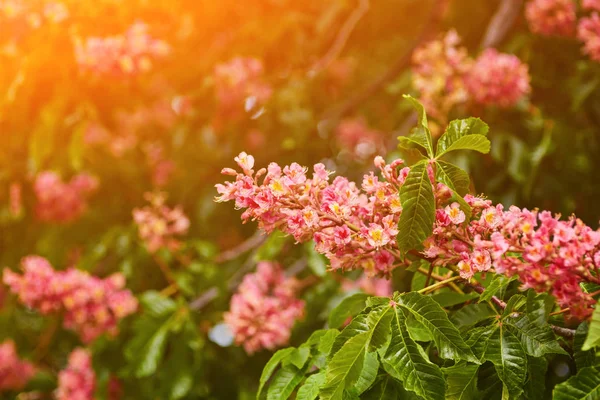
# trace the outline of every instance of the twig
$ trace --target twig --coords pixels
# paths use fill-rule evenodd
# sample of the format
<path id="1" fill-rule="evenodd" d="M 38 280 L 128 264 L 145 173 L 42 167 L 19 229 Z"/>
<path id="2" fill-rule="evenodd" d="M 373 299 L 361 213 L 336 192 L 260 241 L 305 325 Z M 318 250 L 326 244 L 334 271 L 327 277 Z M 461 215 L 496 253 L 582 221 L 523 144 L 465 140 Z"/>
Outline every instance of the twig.
<path id="1" fill-rule="evenodd" d="M 428 272 L 426 276 L 426 280 L 424 285 L 426 288 L 429 284 L 431 277 L 432 272 L 433 274 L 433 269 L 434 267 L 432 262 L 429 267 L 429 268 Z"/>
<path id="2" fill-rule="evenodd" d="M 523 0 L 503 0 L 495 14 L 492 18 L 480 45 L 482 49 L 495 46 L 502 41 L 515 22 L 520 13 L 523 2 Z"/>
<path id="3" fill-rule="evenodd" d="M 308 76 L 310 77 L 314 76 L 327 67 L 338 57 L 348 40 L 352 32 L 362 17 L 365 15 L 369 8 L 369 0 L 359 0 L 359 5 L 349 16 L 340 29 L 331 47 L 322 58 L 318 60 L 308 72 Z"/>
<path id="4" fill-rule="evenodd" d="M 194 300 L 189 304 L 189 309 L 194 311 L 198 311 L 208 304 L 218 296 L 219 292 L 218 287 L 211 287 L 201 295 Z"/>
<path id="5" fill-rule="evenodd" d="M 254 235 L 239 245 L 231 249 L 225 251 L 221 253 L 215 257 L 215 262 L 220 263 L 226 262 L 234 259 L 238 257 L 242 254 L 255 248 L 259 246 L 266 240 L 267 236 L 263 234 L 258 230 Z"/>
<path id="6" fill-rule="evenodd" d="M 462 279 L 459 275 L 456 275 L 452 277 L 436 283 L 430 286 L 424 288 L 418 291 L 417 292 L 422 294 L 436 289 L 440 287 L 442 287 L 453 282 L 457 280 Z"/>
<path id="7" fill-rule="evenodd" d="M 324 113 L 319 124 L 326 127 L 330 126 L 342 117 L 349 113 L 371 96 L 376 93 L 405 69 L 409 64 L 413 50 L 428 38 L 431 32 L 436 30 L 440 16 L 439 9 L 437 5 L 437 1 L 432 1 L 429 12 L 429 18 L 424 27 L 417 38 L 401 56 L 394 61 L 388 70 L 374 80 L 363 89 L 357 92 L 357 94 L 349 98 L 343 103 Z"/>

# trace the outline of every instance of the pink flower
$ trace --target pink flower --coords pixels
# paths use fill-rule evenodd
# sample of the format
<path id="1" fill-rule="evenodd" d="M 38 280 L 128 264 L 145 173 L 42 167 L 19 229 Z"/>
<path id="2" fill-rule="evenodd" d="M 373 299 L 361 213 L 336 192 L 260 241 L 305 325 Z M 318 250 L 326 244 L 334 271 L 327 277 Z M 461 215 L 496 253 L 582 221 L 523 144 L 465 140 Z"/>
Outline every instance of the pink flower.
<path id="1" fill-rule="evenodd" d="M 33 189 L 37 199 L 36 214 L 39 219 L 45 222 L 67 223 L 72 222 L 79 218 L 87 209 L 87 198 L 98 189 L 98 180 L 90 175 L 84 173 L 75 176 L 67 183 L 63 182 L 56 172 L 47 171 L 38 174 L 35 180 Z"/>
<path id="2" fill-rule="evenodd" d="M 96 383 L 96 375 L 92 366 L 92 359 L 89 350 L 81 348 L 76 348 L 69 356 L 67 368 L 59 372 L 58 379 L 58 387 L 55 393 L 57 400 L 93 400 Z"/>
<path id="3" fill-rule="evenodd" d="M 465 220 L 465 216 L 464 211 L 460 210 L 460 206 L 457 202 L 453 202 L 453 203 L 445 208 L 445 212 L 447 215 L 449 219 L 453 224 L 458 225 L 464 222 Z"/>
<path id="4" fill-rule="evenodd" d="M 597 12 L 593 12 L 589 17 L 582 18 L 579 23 L 576 37 L 584 43 L 584 48 L 583 52 L 589 56 L 592 60 L 600 62 L 600 16 Z"/>
<path id="5" fill-rule="evenodd" d="M 357 281 L 345 280 L 342 285 L 343 290 L 347 292 L 355 290 L 359 290 L 369 295 L 383 297 L 391 297 L 393 293 L 392 284 L 391 280 L 383 278 L 370 278 L 363 274 Z"/>
<path id="6" fill-rule="evenodd" d="M 252 354 L 262 349 L 272 350 L 287 343 L 291 334 L 291 330 L 296 320 L 302 317 L 305 303 L 295 297 L 297 286 L 297 282 L 292 278 L 286 278 L 278 264 L 263 261 L 258 264 L 256 273 L 246 275 L 236 294 L 232 297 L 229 312 L 224 315 L 224 319 L 234 334 L 236 343 L 242 345 L 248 354 Z"/>
<path id="7" fill-rule="evenodd" d="M 582 3 L 583 8 L 586 9 L 600 11 L 600 0 L 583 0 Z"/>
<path id="8" fill-rule="evenodd" d="M 538 34 L 545 35 L 552 35 L 571 36 L 575 32 L 576 16 L 576 6 L 574 0 L 530 0 L 526 6 L 525 15 L 531 31 Z"/>
<path id="9" fill-rule="evenodd" d="M 35 374 L 36 370 L 32 363 L 19 359 L 15 344 L 12 340 L 6 340 L 0 344 L 0 392 L 5 391 L 19 391 L 24 388 L 27 383 Z"/>
<path id="10" fill-rule="evenodd" d="M 138 228 L 138 233 L 141 240 L 145 243 L 148 250 L 153 253 L 162 248 L 166 248 L 172 251 L 177 250 L 181 243 L 177 238 L 186 234 L 189 228 L 190 223 L 180 207 L 170 208 L 165 205 L 166 198 L 166 194 L 162 193 L 147 193 L 145 196 L 151 205 L 141 208 L 137 208 L 133 210 L 133 219 Z"/>
<path id="11" fill-rule="evenodd" d="M 476 60 L 466 79 L 467 89 L 475 102 L 485 105 L 496 105 L 502 107 L 509 107 L 513 106 L 530 92 L 530 79 L 527 65 L 522 63 L 516 56 L 507 54 L 500 53 L 494 49 L 486 49 Z"/>
<path id="12" fill-rule="evenodd" d="M 137 21 L 123 34 L 105 37 L 89 37 L 84 42 L 80 39 L 75 42 L 75 57 L 81 70 L 92 72 L 99 75 L 111 75 L 122 76 L 133 75 L 146 72 L 152 68 L 152 60 L 166 56 L 171 50 L 166 42 L 152 38 L 148 33 L 148 28 L 146 24 Z"/>
<path id="13" fill-rule="evenodd" d="M 78 333 L 84 343 L 89 343 L 105 332 L 114 337 L 118 332 L 118 324 L 119 320 L 137 311 L 137 301 L 128 290 L 123 290 L 125 279 L 121 274 L 115 274 L 105 279 L 94 277 L 85 272 L 71 268 L 64 271 L 55 271 L 47 260 L 38 256 L 29 256 L 22 259 L 21 266 L 24 271 L 23 275 L 16 274 L 9 269 L 4 270 L 3 281 L 25 306 L 38 310 L 43 314 L 63 312 L 63 326 Z"/>

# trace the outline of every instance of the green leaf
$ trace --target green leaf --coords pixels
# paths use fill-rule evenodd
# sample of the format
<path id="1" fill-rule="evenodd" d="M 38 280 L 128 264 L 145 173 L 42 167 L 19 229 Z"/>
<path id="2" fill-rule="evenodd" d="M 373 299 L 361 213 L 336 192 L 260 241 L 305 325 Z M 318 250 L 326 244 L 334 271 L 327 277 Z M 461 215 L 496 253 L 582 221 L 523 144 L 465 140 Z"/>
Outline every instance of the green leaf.
<path id="1" fill-rule="evenodd" d="M 594 351 L 590 350 L 586 351 L 582 350 L 583 344 L 587 336 L 588 330 L 588 323 L 583 321 L 578 327 L 575 334 L 574 341 L 574 352 L 573 357 L 575 361 L 576 365 L 578 371 L 585 367 L 592 366 L 594 363 L 596 357 Z"/>
<path id="2" fill-rule="evenodd" d="M 160 318 L 174 313 L 177 309 L 177 305 L 174 300 L 168 297 L 162 296 L 159 292 L 155 291 L 145 291 L 140 297 L 140 301 L 142 305 L 145 312 L 154 317 Z"/>
<path id="3" fill-rule="evenodd" d="M 192 387 L 194 382 L 192 371 L 192 358 L 193 354 L 190 350 L 187 340 L 178 338 L 171 341 L 172 345 L 169 351 L 170 355 L 168 360 L 163 367 L 167 375 L 162 380 L 162 386 L 168 388 L 168 395 L 170 400 L 176 400 L 184 397 L 188 394 Z"/>
<path id="4" fill-rule="evenodd" d="M 312 272 L 316 275 L 322 277 L 326 275 L 327 265 L 328 262 L 324 255 L 317 252 L 314 247 L 313 241 L 305 243 L 305 247 L 307 254 L 307 263 Z"/>
<path id="5" fill-rule="evenodd" d="M 421 323 L 428 328 L 438 349 L 441 358 L 468 361 L 479 363 L 479 361 L 464 341 L 458 330 L 449 320 L 445 311 L 431 297 L 420 294 L 416 292 L 409 292 L 395 297 L 396 302 L 410 313 Z"/>
<path id="6" fill-rule="evenodd" d="M 370 295 L 363 293 L 357 293 L 345 298 L 331 311 L 328 323 L 330 327 L 335 328 L 340 327 L 348 318 L 356 315 L 365 308 L 366 302 Z"/>
<path id="7" fill-rule="evenodd" d="M 600 398 L 600 368 L 596 367 L 585 367 L 575 376 L 560 384 L 555 387 L 553 393 L 553 400 L 594 400 Z"/>
<path id="8" fill-rule="evenodd" d="M 296 400 L 312 400 L 316 399 L 319 393 L 320 387 L 325 383 L 326 377 L 325 370 L 318 373 L 313 375 L 312 375 L 307 378 L 305 382 L 299 389 L 297 393 Z"/>
<path id="9" fill-rule="evenodd" d="M 546 324 L 542 326 L 536 324 L 529 319 L 528 315 L 521 315 L 516 318 L 507 318 L 503 321 L 504 325 L 512 328 L 521 342 L 527 354 L 534 357 L 540 357 L 546 354 L 567 354 L 567 352 L 561 347 L 549 325 Z"/>
<path id="10" fill-rule="evenodd" d="M 363 368 L 354 388 L 358 395 L 362 394 L 364 392 L 372 386 L 376 379 L 380 364 L 377 353 L 366 353 L 365 355 Z"/>
<path id="11" fill-rule="evenodd" d="M 287 365 L 279 370 L 274 377 L 270 385 L 267 394 L 267 400 L 284 400 L 289 398 L 304 377 L 305 372 L 303 369 L 299 369 L 292 365 Z"/>
<path id="12" fill-rule="evenodd" d="M 467 293 L 445 292 L 441 292 L 430 295 L 440 306 L 445 307 L 450 307 L 455 305 L 464 303 L 465 302 L 479 297 L 478 293 Z"/>
<path id="13" fill-rule="evenodd" d="M 592 349 L 600 344 L 600 307 L 597 306 L 594 310 L 590 323 L 587 337 L 582 347 L 584 351 Z"/>
<path id="14" fill-rule="evenodd" d="M 411 103 L 417 112 L 418 116 L 417 127 L 413 129 L 411 135 L 407 137 L 399 137 L 400 145 L 404 141 L 409 141 L 419 145 L 426 149 L 427 153 L 430 158 L 434 157 L 433 148 L 433 141 L 428 126 L 426 112 L 422 104 L 417 100 L 411 96 L 407 95 L 402 96 Z"/>
<path id="15" fill-rule="evenodd" d="M 428 342 L 433 341 L 433 337 L 429 329 L 416 319 L 411 313 L 405 312 L 406 322 L 406 326 L 408 330 L 409 334 L 414 341 L 421 342 Z"/>
<path id="16" fill-rule="evenodd" d="M 461 329 L 469 327 L 474 325 L 488 318 L 492 317 L 496 315 L 493 309 L 486 303 L 480 303 L 476 304 L 470 304 L 463 307 L 456 311 L 450 318 L 451 321 Z"/>
<path id="17" fill-rule="evenodd" d="M 499 274 L 493 276 L 492 280 L 488 286 L 480 296 L 480 302 L 484 302 L 488 301 L 499 292 L 505 289 L 512 281 L 516 279 L 515 277 L 509 278 Z"/>
<path id="18" fill-rule="evenodd" d="M 324 335 L 322 336 L 318 346 L 318 351 L 325 354 L 329 354 L 336 339 L 340 332 L 334 329 L 331 329 L 326 331 Z"/>
<path id="19" fill-rule="evenodd" d="M 393 316 L 393 308 L 388 305 L 381 306 L 371 311 L 367 316 L 367 320 L 370 330 L 370 338 L 368 344 L 368 351 L 375 351 L 386 344 L 390 334 L 390 326 Z"/>
<path id="20" fill-rule="evenodd" d="M 398 226 L 399 232 L 397 239 L 400 250 L 405 253 L 410 250 L 422 247 L 422 243 L 433 233 L 433 224 L 435 220 L 435 201 L 431 183 L 428 176 L 427 169 L 427 162 L 419 162 L 412 167 L 406 180 L 400 190 L 400 199 L 403 209 Z"/>
<path id="21" fill-rule="evenodd" d="M 469 118 L 467 119 L 453 120 L 448 125 L 445 132 L 440 138 L 437 143 L 436 157 L 438 158 L 451 151 L 458 150 L 473 150 L 485 153 L 489 152 L 490 148 L 490 142 L 485 136 L 489 130 L 488 126 L 484 122 L 477 118 Z"/>
<path id="22" fill-rule="evenodd" d="M 310 348 L 305 346 L 298 348 L 294 349 L 282 362 L 283 366 L 292 365 L 299 369 L 302 369 L 306 363 L 310 355 Z"/>
<path id="23" fill-rule="evenodd" d="M 520 312 L 526 305 L 527 301 L 525 296 L 517 294 L 510 297 L 509 301 L 507 303 L 502 315 L 504 318 L 514 313 Z"/>
<path id="24" fill-rule="evenodd" d="M 461 362 L 451 367 L 441 369 L 442 370 L 448 386 L 446 394 L 446 400 L 474 400 L 481 399 L 480 395 L 477 389 L 477 374 L 479 367 L 478 365 L 471 365 L 464 362 Z"/>
<path id="25" fill-rule="evenodd" d="M 364 363 L 364 359 L 366 350 L 366 346 L 370 336 L 367 331 L 351 338 L 344 345 L 333 357 L 329 363 L 326 372 L 326 385 L 321 388 L 320 395 L 322 400 L 341 400 L 345 389 L 355 384 L 360 376 Z"/>
<path id="26" fill-rule="evenodd" d="M 441 182 L 460 195 L 463 196 L 469 192 L 470 179 L 467 172 L 455 165 L 445 161 L 439 160 L 435 162 L 437 166 L 436 173 L 436 179 Z"/>
<path id="27" fill-rule="evenodd" d="M 393 400 L 404 399 L 403 397 L 399 397 L 398 389 L 393 379 L 388 376 L 384 378 L 380 381 L 371 389 L 362 396 L 362 400 Z"/>
<path id="28" fill-rule="evenodd" d="M 489 344 L 489 339 L 495 332 L 498 328 L 498 325 L 494 324 L 494 325 L 480 327 L 469 330 L 469 335 L 466 342 L 471 349 L 479 360 L 483 360 L 486 351 Z"/>
<path id="29" fill-rule="evenodd" d="M 144 347 L 144 351 L 140 354 L 140 358 L 136 370 L 136 377 L 145 377 L 151 375 L 156 372 L 158 366 L 163 356 L 166 345 L 168 334 L 171 328 L 171 321 L 169 320 L 160 327 L 149 340 Z"/>
<path id="30" fill-rule="evenodd" d="M 277 230 L 270 234 L 266 241 L 258 248 L 256 253 L 253 258 L 256 261 L 269 260 L 273 260 L 280 252 L 286 242 L 288 241 L 289 237 L 281 232 Z"/>
<path id="31" fill-rule="evenodd" d="M 493 363 L 500 379 L 511 398 L 516 397 L 523 391 L 523 387 L 527 374 L 527 361 L 526 354 L 518 338 L 508 329 L 501 325 L 499 325 L 488 339 L 483 358 Z"/>
<path id="32" fill-rule="evenodd" d="M 555 302 L 554 297 L 546 293 L 536 294 L 534 290 L 529 290 L 527 294 L 527 314 L 532 321 L 539 325 L 543 325 L 547 323 L 549 315 L 554 306 Z"/>
<path id="33" fill-rule="evenodd" d="M 296 349 L 292 347 L 279 350 L 274 353 L 263 369 L 260 379 L 260 383 L 256 399 L 259 399 L 263 388 L 265 384 L 269 379 L 272 375 L 275 370 L 280 363 Z"/>
<path id="34" fill-rule="evenodd" d="M 406 328 L 406 323 L 404 315 L 400 307 L 397 307 L 394 313 L 394 318 L 392 322 L 392 332 L 390 345 L 388 347 L 383 360 L 384 369 L 394 378 L 402 381 L 404 387 L 408 390 L 412 391 L 428 400 L 434 399 L 444 400 L 445 384 L 440 368 L 425 358 L 419 349 L 419 345 L 412 340 Z"/>
<path id="35" fill-rule="evenodd" d="M 363 333 L 369 332 L 370 328 L 367 322 L 367 314 L 360 314 L 353 319 L 335 339 L 330 352 L 327 358 L 332 358 L 343 346 L 349 339 Z"/>
<path id="36" fill-rule="evenodd" d="M 525 400 L 543 400 L 546 398 L 545 394 L 546 384 L 545 386 L 547 367 L 548 369 L 548 361 L 543 357 L 533 357 L 527 356 L 528 376 L 528 381 L 525 383 L 523 396 Z"/>

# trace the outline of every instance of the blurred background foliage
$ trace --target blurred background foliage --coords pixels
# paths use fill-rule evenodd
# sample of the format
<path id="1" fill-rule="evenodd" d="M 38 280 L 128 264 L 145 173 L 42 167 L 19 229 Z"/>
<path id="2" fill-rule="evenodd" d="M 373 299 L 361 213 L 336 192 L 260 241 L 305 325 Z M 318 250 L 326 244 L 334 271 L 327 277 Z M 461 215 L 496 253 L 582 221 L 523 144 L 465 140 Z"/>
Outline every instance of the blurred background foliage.
<path id="1" fill-rule="evenodd" d="M 59 269 L 74 265 L 103 277 L 120 270 L 141 303 L 141 312 L 127 319 L 117 340 L 102 338 L 91 344 L 98 381 L 97 398 L 109 398 L 105 385 L 113 374 L 120 378 L 125 398 L 170 398 L 245 399 L 254 396 L 260 372 L 272 353 L 264 351 L 250 357 L 239 347 L 218 345 L 211 336 L 244 273 L 251 272 L 258 260 L 275 259 L 302 279 L 318 278 L 302 294 L 307 304 L 305 320 L 297 324 L 291 341 L 303 342 L 311 331 L 324 326 L 328 311 L 344 296 L 339 276 L 325 274 L 326 263 L 308 247 L 293 247 L 293 239 L 275 235 L 265 241 L 252 236 L 255 226 L 239 224 L 239 213 L 214 203 L 214 184 L 223 180 L 220 172 L 242 150 L 254 155 L 260 168 L 271 161 L 309 165 L 320 161 L 336 172 L 359 180 L 377 152 L 397 157 L 396 137 L 408 133 L 413 115 L 400 96 L 406 92 L 419 96 L 411 86 L 410 53 L 414 47 L 454 27 L 471 53 L 476 54 L 502 1 L 456 0 L 315 1 L 263 0 L 253 2 L 190 0 L 62 0 L 67 15 L 61 18 L 43 12 L 49 1 L 0 1 L 0 264 L 15 269 L 23 255 L 36 254 L 46 257 Z M 532 90 L 530 98 L 510 109 L 482 108 L 471 111 L 490 125 L 491 154 L 454 160 L 471 173 L 473 190 L 497 202 L 576 215 L 595 227 L 600 214 L 599 183 L 600 66 L 582 56 L 575 40 L 531 35 L 520 11 L 509 31 L 499 37 L 497 48 L 516 55 L 530 67 Z M 21 354 L 46 368 L 30 384 L 31 390 L 53 390 L 56 372 L 64 366 L 68 352 L 79 343 L 77 337 L 65 330 L 55 334 L 57 321 L 25 309 L 6 295 L 0 317 L 0 338 L 14 338 Z M 96 73 L 79 65 L 74 48 L 79 40 L 123 34 L 134 22 L 146 23 L 149 35 L 169 45 L 168 55 L 152 60 L 147 70 L 130 73 Z M 35 178 L 43 171 L 55 171 L 65 180 L 84 172 L 94 175 L 100 184 L 80 218 L 68 223 L 41 222 L 36 216 Z M 181 205 L 190 220 L 190 228 L 179 250 L 150 253 L 137 236 L 131 210 L 145 206 L 144 193 L 158 190 L 168 192 L 168 204 Z M 258 60 L 260 67 L 254 78 L 247 78 L 263 95 L 235 87 L 218 70 L 239 57 Z M 164 292 L 169 286 L 158 266 L 166 262 L 174 272 L 178 293 Z M 411 280 L 400 270 L 394 278 L 394 289 L 401 290 Z M 15 191 L 19 191 L 20 205 L 15 211 Z M 360 148 L 360 137 L 373 138 Z M 455 110 L 452 117 L 464 117 L 463 110 Z M 232 257 L 222 257 L 227 249 L 234 249 Z M 344 123 L 351 138 L 344 140 Z"/>

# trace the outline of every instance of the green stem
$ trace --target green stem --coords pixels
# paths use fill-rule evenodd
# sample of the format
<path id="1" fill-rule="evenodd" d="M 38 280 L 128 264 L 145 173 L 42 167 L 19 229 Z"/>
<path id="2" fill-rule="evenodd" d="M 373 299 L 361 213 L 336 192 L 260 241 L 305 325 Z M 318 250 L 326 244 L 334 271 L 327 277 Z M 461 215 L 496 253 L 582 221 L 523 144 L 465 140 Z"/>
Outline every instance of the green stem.
<path id="1" fill-rule="evenodd" d="M 453 282 L 457 280 L 462 279 L 459 275 L 457 275 L 434 284 L 424 288 L 418 291 L 418 293 L 422 294 L 432 290 L 434 290 L 440 287 L 442 287 Z"/>

